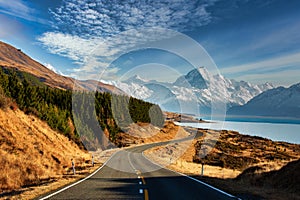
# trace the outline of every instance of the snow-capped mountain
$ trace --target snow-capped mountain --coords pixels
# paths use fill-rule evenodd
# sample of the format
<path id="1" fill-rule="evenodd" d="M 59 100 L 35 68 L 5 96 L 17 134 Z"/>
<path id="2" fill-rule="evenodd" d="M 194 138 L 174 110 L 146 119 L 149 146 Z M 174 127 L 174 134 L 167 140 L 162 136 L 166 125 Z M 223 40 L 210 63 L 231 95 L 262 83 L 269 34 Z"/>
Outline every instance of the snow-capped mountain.
<path id="1" fill-rule="evenodd" d="M 206 85 L 210 83 L 210 76 L 207 71 L 203 68 L 199 68 L 191 71 L 187 74 L 178 78 L 175 82 L 174 85 L 181 87 L 191 87 L 191 86 L 198 89 L 208 89 L 208 85 Z"/>
<path id="2" fill-rule="evenodd" d="M 125 92 L 129 95 L 138 98 L 158 104 L 165 110 L 170 111 L 181 112 L 195 114 L 209 114 L 212 109 L 219 110 L 238 105 L 243 105 L 255 96 L 269 89 L 274 88 L 272 84 L 268 83 L 260 85 L 253 85 L 244 81 L 240 81 L 230 80 L 221 75 L 212 75 L 203 67 L 199 67 L 178 78 L 174 83 L 169 83 L 159 82 L 152 80 L 144 80 L 138 76 L 134 76 L 122 82 L 111 82 L 111 83 Z"/>
<path id="3" fill-rule="evenodd" d="M 291 117 L 300 118 L 300 83 L 293 85 L 288 88 L 280 87 L 269 90 L 264 92 L 250 100 L 248 103 L 242 106 L 233 107 L 227 111 L 229 115 L 247 115 L 258 116 L 287 117 Z"/>

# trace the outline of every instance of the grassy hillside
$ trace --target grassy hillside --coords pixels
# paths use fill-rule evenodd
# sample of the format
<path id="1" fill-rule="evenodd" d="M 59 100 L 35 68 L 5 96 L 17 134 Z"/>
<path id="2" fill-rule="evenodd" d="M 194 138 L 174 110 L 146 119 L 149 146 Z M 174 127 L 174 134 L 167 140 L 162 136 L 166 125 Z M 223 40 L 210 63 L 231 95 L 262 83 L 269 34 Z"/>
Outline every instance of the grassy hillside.
<path id="1" fill-rule="evenodd" d="M 95 94 L 87 91 L 79 91 L 73 92 L 69 90 L 62 90 L 49 87 L 34 79 L 26 73 L 8 69 L 0 68 L 0 84 L 6 96 L 11 98 L 17 105 L 17 106 L 27 114 L 32 114 L 47 122 L 50 127 L 62 133 L 66 136 L 74 141 L 80 146 L 83 139 L 85 145 L 89 150 L 93 150 L 102 145 L 102 135 L 106 134 L 109 140 L 114 142 L 118 134 L 124 130 L 123 127 L 128 125 L 133 122 L 140 122 L 151 123 L 155 125 L 163 125 L 163 115 L 159 106 L 126 96 L 115 95 L 108 93 L 104 93 L 96 92 Z M 99 132 L 99 124 L 103 132 Z M 150 115 L 153 115 L 152 120 Z M 76 127 L 73 125 L 76 123 Z"/>
<path id="2" fill-rule="evenodd" d="M 47 124 L 36 117 L 31 115 L 27 115 L 23 112 L 17 109 L 13 111 L 9 108 L 5 109 L 6 110 L 0 109 L 0 161 L 1 168 L 0 179 L 0 193 L 7 190 L 12 190 L 31 185 L 39 184 L 52 178 L 56 178 L 60 175 L 65 174 L 70 171 L 71 165 L 71 159 L 74 159 L 78 167 L 85 165 L 85 161 L 90 159 L 90 155 L 86 152 L 80 149 L 75 143 L 56 131 L 52 130 Z"/>

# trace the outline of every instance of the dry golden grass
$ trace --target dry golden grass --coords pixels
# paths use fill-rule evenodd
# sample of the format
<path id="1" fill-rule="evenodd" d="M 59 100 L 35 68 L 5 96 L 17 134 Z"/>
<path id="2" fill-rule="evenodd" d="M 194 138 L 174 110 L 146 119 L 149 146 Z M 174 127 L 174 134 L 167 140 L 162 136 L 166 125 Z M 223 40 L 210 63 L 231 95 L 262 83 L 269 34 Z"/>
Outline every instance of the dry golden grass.
<path id="1" fill-rule="evenodd" d="M 200 175 L 202 167 L 201 164 L 196 163 L 192 162 L 195 151 L 194 145 L 196 140 L 193 141 L 187 141 L 179 143 L 171 144 L 161 147 L 156 147 L 145 151 L 145 155 L 157 163 L 170 169 L 186 174 L 191 174 Z M 204 165 L 204 172 L 206 176 L 222 178 L 233 178 L 240 174 L 241 171 L 214 166 Z"/>
<path id="2" fill-rule="evenodd" d="M 0 199 L 6 199 L 17 200 L 21 199 L 26 200 L 33 199 L 40 196 L 67 185 L 77 181 L 85 177 L 93 172 L 97 169 L 114 153 L 120 149 L 111 149 L 111 150 L 91 152 L 93 155 L 94 153 L 95 161 L 95 165 L 93 166 L 90 164 L 82 165 L 80 166 L 81 170 L 77 169 L 77 171 L 76 175 L 74 175 L 70 172 L 71 173 L 66 173 L 63 175 L 58 175 L 47 180 L 42 184 L 18 189 L 18 190 L 11 191 L 7 193 L 1 198 L 0 194 Z"/>
<path id="3" fill-rule="evenodd" d="M 269 171 L 280 168 L 289 162 L 296 160 L 300 158 L 300 145 L 287 143 L 288 142 L 279 142 L 264 138 L 255 136 L 243 135 L 237 132 L 224 130 L 220 131 L 208 130 L 199 130 L 199 132 L 202 132 L 204 136 L 212 134 L 219 134 L 219 136 L 216 140 L 213 147 L 207 156 L 203 159 L 198 156 L 202 151 L 202 146 L 208 146 L 210 142 L 205 142 L 204 137 L 200 137 L 197 141 L 195 145 L 196 152 L 194 155 L 193 161 L 199 163 L 203 162 L 209 165 L 219 166 L 232 169 L 236 169 L 242 171 L 248 168 L 248 167 L 264 165 L 264 170 L 268 170 L 268 166 L 270 167 Z"/>
<path id="4" fill-rule="evenodd" d="M 91 155 L 79 149 L 77 145 L 61 134 L 54 131 L 44 122 L 33 116 L 26 115 L 20 110 L 13 111 L 9 109 L 5 111 L 0 109 L 0 164 L 1 168 L 0 179 L 0 192 L 15 190 L 27 186 L 38 185 L 50 179 L 56 179 L 65 174 L 70 174 L 71 159 L 74 159 L 78 169 L 84 168 L 87 164 L 86 163 L 91 159 Z"/>
<path id="5" fill-rule="evenodd" d="M 11 191 L 0 195 L 0 199 L 7 200 L 7 199 L 14 200 L 20 200 L 18 199 L 27 200 L 34 199 L 52 191 L 60 188 L 66 185 L 70 184 L 79 180 L 85 177 L 89 174 L 91 173 L 101 166 L 101 163 L 98 163 L 93 166 L 95 167 L 89 166 L 88 166 L 83 170 L 77 171 L 80 172 L 75 175 L 69 175 L 57 176 L 57 178 L 53 178 L 49 179 L 42 184 L 38 185 L 34 185 L 29 187 L 26 187 Z"/>

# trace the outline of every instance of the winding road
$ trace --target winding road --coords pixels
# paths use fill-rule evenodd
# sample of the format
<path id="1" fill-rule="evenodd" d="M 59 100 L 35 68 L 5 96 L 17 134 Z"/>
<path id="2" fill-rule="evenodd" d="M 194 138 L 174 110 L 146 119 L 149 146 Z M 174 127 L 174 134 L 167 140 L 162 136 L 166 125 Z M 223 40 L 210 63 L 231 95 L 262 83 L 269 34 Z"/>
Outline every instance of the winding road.
<path id="1" fill-rule="evenodd" d="M 170 142 L 159 142 L 161 143 L 149 144 L 118 151 L 100 168 L 92 175 L 83 180 L 43 197 L 40 197 L 41 200 L 48 199 L 107 199 L 115 200 L 122 199 L 151 199 L 155 200 L 164 199 L 207 199 L 211 200 L 216 199 L 237 199 L 237 198 L 191 177 L 163 168 L 147 159 L 143 154 L 145 150 L 153 147 L 163 145 Z M 190 136 L 187 138 L 179 140 L 175 140 L 172 142 L 178 142 L 194 138 Z"/>

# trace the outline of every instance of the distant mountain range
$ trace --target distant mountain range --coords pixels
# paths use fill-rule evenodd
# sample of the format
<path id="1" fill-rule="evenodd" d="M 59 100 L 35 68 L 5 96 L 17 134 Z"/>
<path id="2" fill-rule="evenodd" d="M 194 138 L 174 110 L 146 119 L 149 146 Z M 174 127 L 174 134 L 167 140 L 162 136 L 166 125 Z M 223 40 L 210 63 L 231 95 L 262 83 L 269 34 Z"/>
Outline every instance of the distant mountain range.
<path id="1" fill-rule="evenodd" d="M 245 115 L 249 116 L 282 117 L 287 117 L 300 118 L 300 83 L 298 83 L 293 85 L 288 88 L 280 87 L 268 90 L 255 97 L 248 102 L 244 105 L 230 108 L 226 114 L 233 115 Z"/>
<path id="2" fill-rule="evenodd" d="M 29 73 L 36 77 L 42 82 L 51 87 L 63 89 L 73 89 L 75 83 L 75 79 L 68 77 L 63 76 L 56 73 L 28 56 L 19 49 L 0 41 L 0 67 L 5 68 L 10 68 L 21 71 Z M 105 92 L 111 92 L 121 94 L 125 94 L 121 90 L 111 85 L 106 84 L 96 81 L 92 80 L 80 81 L 76 80 L 76 89 L 81 90 L 91 90 L 97 87 L 98 91 Z"/>
<path id="3" fill-rule="evenodd" d="M 227 115 L 250 116 L 292 117 L 300 118 L 300 83 L 294 85 L 288 88 L 281 87 L 275 88 L 272 84 L 268 83 L 255 85 L 244 81 L 237 81 L 232 79 L 228 79 L 221 75 L 212 75 L 203 67 L 197 68 L 178 78 L 174 83 L 160 82 L 153 80 L 144 80 L 138 76 L 134 76 L 125 81 L 113 81 L 106 83 L 99 82 L 94 80 L 78 81 L 72 78 L 60 75 L 34 60 L 25 54 L 19 49 L 0 41 L 0 67 L 12 69 L 29 73 L 36 77 L 40 81 L 51 87 L 63 89 L 73 89 L 76 82 L 76 89 L 83 90 L 92 90 L 97 86 L 98 91 L 120 94 L 125 94 L 160 105 L 163 110 L 182 113 L 199 114 L 210 114 L 212 109 L 217 110 L 227 109 Z"/>
<path id="4" fill-rule="evenodd" d="M 220 110 L 239 105 L 243 105 L 251 99 L 264 91 L 275 88 L 272 84 L 268 83 L 258 85 L 254 85 L 244 81 L 240 81 L 230 80 L 219 74 L 215 75 L 210 74 L 204 67 L 199 67 L 178 78 L 174 83 L 159 82 L 151 80 L 144 80 L 138 76 L 134 76 L 125 81 L 121 82 L 119 81 L 109 82 L 119 88 L 128 94 L 134 97 L 159 104 L 164 110 L 196 114 L 210 114 L 212 109 Z"/>

